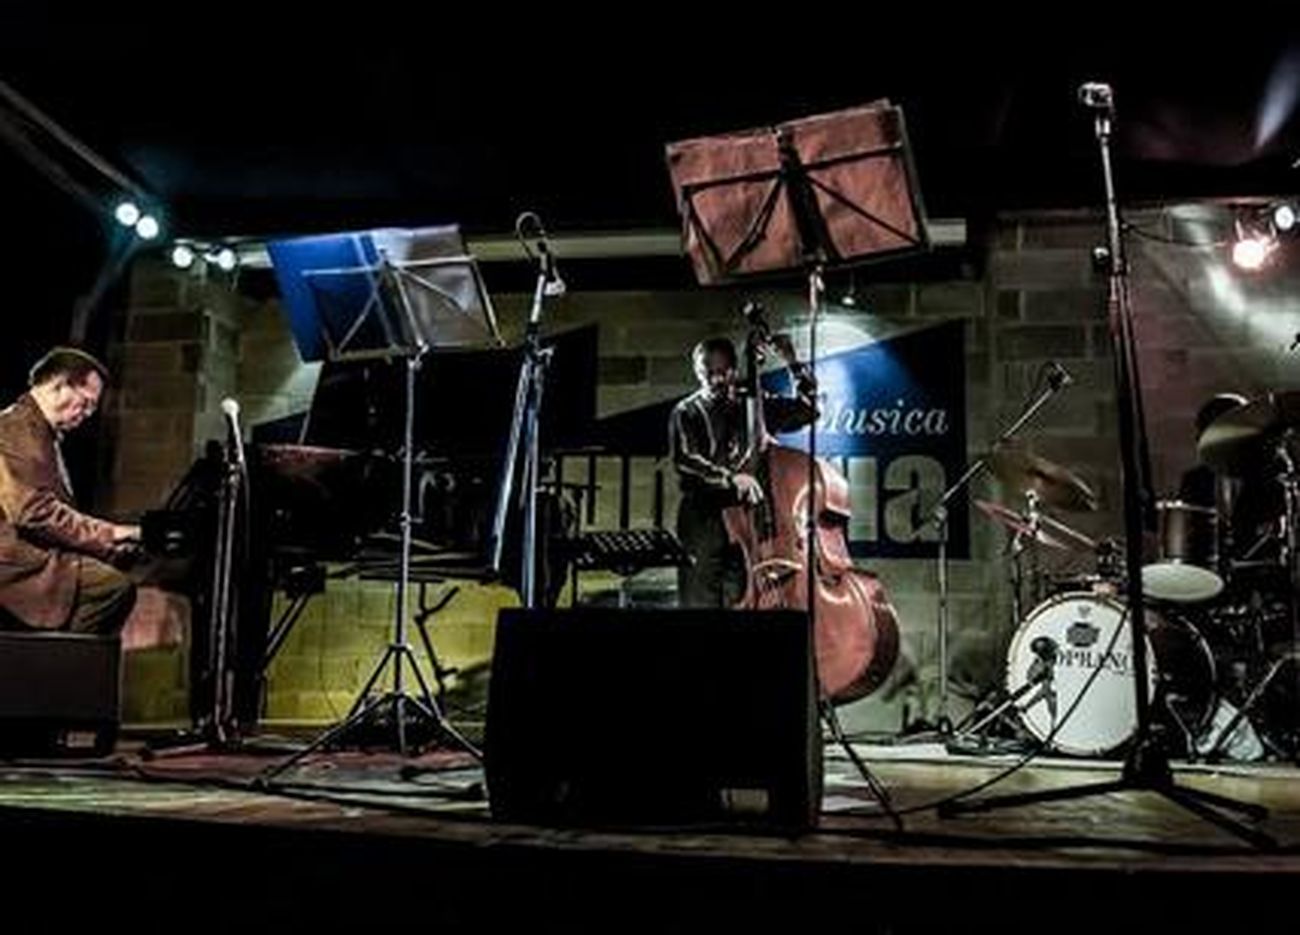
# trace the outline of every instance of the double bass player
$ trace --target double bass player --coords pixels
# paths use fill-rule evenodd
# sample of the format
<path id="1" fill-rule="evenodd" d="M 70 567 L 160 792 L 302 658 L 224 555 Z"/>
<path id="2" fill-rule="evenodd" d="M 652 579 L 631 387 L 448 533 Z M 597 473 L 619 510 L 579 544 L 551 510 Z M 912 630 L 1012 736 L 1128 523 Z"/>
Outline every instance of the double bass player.
<path id="1" fill-rule="evenodd" d="M 677 534 L 694 563 L 678 572 L 678 604 L 683 607 L 733 607 L 745 591 L 745 569 L 742 554 L 729 540 L 723 521 L 723 510 L 738 504 L 755 504 L 763 498 L 762 484 L 743 467 L 757 440 L 751 439 L 739 376 L 737 351 L 731 339 L 715 336 L 697 343 L 690 354 L 699 388 L 676 405 L 669 419 L 669 448 L 682 492 L 677 517 Z M 816 416 L 814 383 L 808 375 L 792 366 L 795 397 L 770 396 L 763 399 L 765 423 L 775 432 L 793 431 L 810 423 Z M 788 362 L 795 360 L 786 335 L 775 335 L 790 353 L 783 355 Z"/>

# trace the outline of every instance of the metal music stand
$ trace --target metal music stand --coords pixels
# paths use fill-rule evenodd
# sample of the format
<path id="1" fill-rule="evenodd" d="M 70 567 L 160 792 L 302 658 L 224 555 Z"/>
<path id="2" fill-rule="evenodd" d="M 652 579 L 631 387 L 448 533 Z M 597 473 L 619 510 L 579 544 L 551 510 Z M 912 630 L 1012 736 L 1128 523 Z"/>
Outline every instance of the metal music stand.
<path id="1" fill-rule="evenodd" d="M 406 599 L 411 573 L 413 472 L 416 377 L 425 354 L 433 348 L 501 344 L 495 313 L 473 257 L 466 252 L 458 227 L 450 226 L 412 230 L 388 229 L 275 242 L 268 246 L 302 359 L 341 361 L 381 357 L 406 360 L 405 380 L 400 561 L 396 590 L 392 641 L 379 659 L 345 719 L 263 775 L 270 779 L 314 751 L 334 743 L 372 719 L 390 720 L 396 735 L 396 750 L 404 757 L 408 752 L 407 726 L 422 719 L 432 725 L 435 735 L 480 758 L 480 751 L 447 721 L 419 666 L 406 632 Z M 377 697 L 370 694 L 391 662 L 392 689 Z M 403 681 L 403 663 L 409 664 L 419 691 L 409 694 Z"/>
<path id="2" fill-rule="evenodd" d="M 685 247 L 701 285 L 733 282 L 767 274 L 802 272 L 807 278 L 809 313 L 809 369 L 816 374 L 818 317 L 824 297 L 824 271 L 918 253 L 930 246 L 902 111 L 881 99 L 861 107 L 717 137 L 688 140 L 667 145 L 667 161 L 682 218 Z M 816 571 L 815 497 L 816 418 L 809 426 L 806 571 L 811 599 Z M 830 702 L 822 706 L 831 729 L 860 770 L 871 779 L 841 732 Z M 813 600 L 807 608 L 811 625 L 815 625 Z"/>

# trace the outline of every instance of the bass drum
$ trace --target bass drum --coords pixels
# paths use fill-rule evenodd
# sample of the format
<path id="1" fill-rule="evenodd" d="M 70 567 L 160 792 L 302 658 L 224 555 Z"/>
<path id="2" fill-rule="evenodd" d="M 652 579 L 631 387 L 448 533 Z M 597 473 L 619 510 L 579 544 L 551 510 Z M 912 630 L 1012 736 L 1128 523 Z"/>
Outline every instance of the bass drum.
<path id="1" fill-rule="evenodd" d="M 1131 633 L 1122 601 L 1103 594 L 1074 592 L 1057 595 L 1035 608 L 1016 632 L 1008 651 L 1006 687 L 1013 694 L 1020 692 L 1019 714 L 1028 731 L 1060 753 L 1096 757 L 1115 751 L 1134 735 L 1137 725 L 1133 682 Z M 1183 619 L 1147 611 L 1147 663 L 1153 715 L 1170 722 L 1171 734 L 1189 745 L 1204 731 L 1213 713 L 1215 694 L 1215 668 L 1213 655 L 1197 630 Z M 1096 669 L 1098 674 L 1089 687 L 1087 682 Z"/>

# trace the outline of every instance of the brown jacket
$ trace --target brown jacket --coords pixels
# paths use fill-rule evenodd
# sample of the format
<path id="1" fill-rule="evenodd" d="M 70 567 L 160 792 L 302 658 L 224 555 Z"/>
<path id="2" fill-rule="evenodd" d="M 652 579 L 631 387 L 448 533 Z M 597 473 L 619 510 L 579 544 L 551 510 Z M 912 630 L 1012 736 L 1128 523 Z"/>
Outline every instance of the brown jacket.
<path id="1" fill-rule="evenodd" d="M 111 524 L 76 511 L 61 469 L 56 435 L 30 394 L 24 394 L 12 405 L 0 412 L 0 607 L 34 628 L 52 629 L 64 626 L 71 616 L 76 595 L 78 564 L 83 553 L 106 561 L 115 555 Z"/>

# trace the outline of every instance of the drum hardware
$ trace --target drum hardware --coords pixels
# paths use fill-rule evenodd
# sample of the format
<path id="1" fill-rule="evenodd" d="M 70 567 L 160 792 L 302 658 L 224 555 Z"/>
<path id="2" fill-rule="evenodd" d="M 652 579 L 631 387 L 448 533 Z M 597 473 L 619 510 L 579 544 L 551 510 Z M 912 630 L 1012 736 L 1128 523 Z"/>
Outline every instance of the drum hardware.
<path id="1" fill-rule="evenodd" d="M 1050 637 L 1039 637 L 1032 642 L 1031 649 L 1038 658 L 1031 666 L 1024 684 L 1005 696 L 991 711 L 969 726 L 959 725 L 957 734 L 981 736 L 986 729 L 1011 709 L 1020 714 L 1042 701 L 1047 703 L 1051 720 L 1055 723 L 1057 712 L 1057 699 L 1054 683 L 1054 674 L 1058 650 L 1056 643 Z M 1036 689 L 1034 696 L 1022 705 L 1020 699 Z M 978 708 L 972 712 L 972 718 L 977 715 Z"/>
<path id="2" fill-rule="evenodd" d="M 1066 468 L 1034 454 L 1022 447 L 1003 447 L 995 450 L 990 457 L 991 470 L 1004 486 L 1021 494 L 1033 491 L 1043 505 L 1071 512 L 1087 512 L 1097 510 L 1098 496 L 1082 479 Z"/>
<path id="3" fill-rule="evenodd" d="M 1225 412 L 1209 424 L 1197 439 L 1198 458 L 1204 463 L 1231 476 L 1246 473 L 1262 458 L 1268 457 L 1271 445 L 1300 425 L 1300 390 L 1268 393 L 1243 405 Z"/>
<path id="4" fill-rule="evenodd" d="M 1010 557 L 1010 582 L 1013 598 L 1013 625 L 1018 626 L 1023 618 L 1025 579 L 1023 560 L 1025 555 L 1029 556 L 1030 603 L 1037 604 L 1044 596 L 1043 576 L 1038 547 L 1042 546 L 1062 552 L 1088 550 L 1097 551 L 1102 546 L 1097 541 L 1047 513 L 1036 490 L 1025 490 L 1026 509 L 1023 514 L 993 501 L 975 500 L 975 507 L 992 521 L 1002 526 L 1012 533 L 1007 545 L 1007 553 Z"/>
<path id="5" fill-rule="evenodd" d="M 1049 598 L 1028 615 L 1009 645 L 1005 688 L 1012 695 L 1031 679 L 1041 662 L 1040 651 L 1044 638 L 1059 648 L 1053 668 L 1058 704 L 1067 710 L 1078 705 L 1070 721 L 1057 724 L 1053 712 L 1025 708 L 1020 717 L 1027 731 L 1059 752 L 1078 756 L 1098 756 L 1113 753 L 1133 737 L 1137 728 L 1131 669 L 1134 656 L 1123 603 L 1111 597 L 1092 593 L 1066 593 Z M 1212 714 L 1215 697 L 1215 660 L 1206 642 L 1194 625 L 1180 617 L 1148 611 L 1145 635 L 1150 652 L 1147 656 L 1149 700 L 1158 702 L 1188 743 L 1202 732 Z M 1096 668 L 1101 670 L 1085 696 L 1082 691 Z"/>
<path id="6" fill-rule="evenodd" d="M 1046 383 L 1032 400 L 1027 402 L 1016 419 L 999 434 L 990 454 L 975 461 L 944 491 L 926 519 L 924 528 L 935 528 L 938 543 L 936 566 L 939 587 L 937 625 L 939 668 L 939 696 L 936 730 L 943 737 L 953 733 L 948 707 L 948 665 L 949 601 L 947 541 L 949 504 L 974 478 L 988 468 L 1003 481 L 1023 491 L 1033 490 L 1051 501 L 1075 502 L 1083 492 L 1091 493 L 1083 483 L 1062 469 L 1045 461 L 1007 447 L 1018 432 L 1059 392 L 1072 382 L 1068 373 L 1058 364 L 1051 362 L 1046 370 Z"/>
<path id="7" fill-rule="evenodd" d="M 1236 739 L 1239 727 L 1245 723 L 1249 725 L 1248 716 L 1265 695 L 1274 680 L 1287 664 L 1295 661 L 1295 655 L 1287 654 L 1274 659 L 1265 674 L 1250 691 L 1239 706 L 1235 706 L 1235 710 L 1230 719 L 1215 732 L 1207 734 L 1208 743 L 1196 751 L 1208 762 L 1218 762 L 1231 741 Z"/>
<path id="8" fill-rule="evenodd" d="M 1218 516 L 1214 508 L 1196 505 L 1177 500 L 1161 500 L 1156 503 L 1158 526 L 1158 561 L 1148 563 L 1142 567 L 1142 583 L 1145 594 L 1155 599 L 1176 603 L 1196 603 L 1217 597 L 1224 590 L 1225 582 L 1219 573 Z"/>

